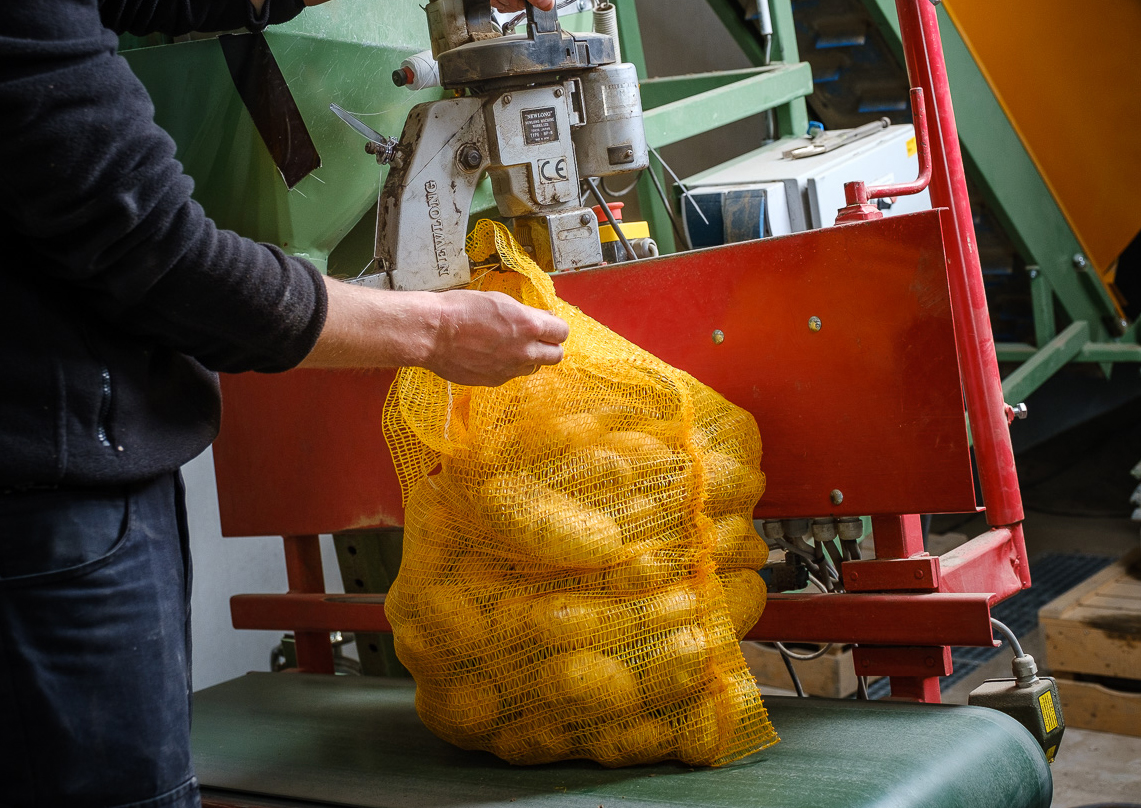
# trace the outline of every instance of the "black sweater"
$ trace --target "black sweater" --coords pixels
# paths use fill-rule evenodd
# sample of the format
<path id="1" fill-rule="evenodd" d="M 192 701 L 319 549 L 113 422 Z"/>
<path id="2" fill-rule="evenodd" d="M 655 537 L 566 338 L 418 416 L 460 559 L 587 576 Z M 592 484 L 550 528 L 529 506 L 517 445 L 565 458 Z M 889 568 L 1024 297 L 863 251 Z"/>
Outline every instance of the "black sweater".
<path id="1" fill-rule="evenodd" d="M 94 485 L 135 481 L 173 470 L 202 451 L 216 435 L 220 410 L 216 371 L 281 371 L 296 365 L 311 349 L 324 322 L 326 298 L 320 275 L 310 264 L 216 227 L 191 198 L 192 183 L 174 157 L 174 141 L 153 122 L 153 107 L 145 90 L 116 51 L 116 32 L 177 34 L 248 27 L 255 29 L 296 16 L 302 0 L 268 0 L 259 18 L 245 0 L 0 0 L 0 308 L 0 489 L 59 484 Z"/>

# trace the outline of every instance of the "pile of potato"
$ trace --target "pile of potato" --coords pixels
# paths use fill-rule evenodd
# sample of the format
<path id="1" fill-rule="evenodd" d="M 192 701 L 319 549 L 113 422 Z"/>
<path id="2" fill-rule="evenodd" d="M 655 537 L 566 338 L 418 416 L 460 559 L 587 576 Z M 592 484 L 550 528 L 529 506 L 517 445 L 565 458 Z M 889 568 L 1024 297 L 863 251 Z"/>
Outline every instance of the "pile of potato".
<path id="1" fill-rule="evenodd" d="M 777 741 L 737 642 L 761 615 L 767 592 L 757 571 L 765 562 L 768 549 L 753 527 L 751 512 L 764 487 L 757 428 L 751 416 L 688 377 L 665 380 L 659 364 L 624 369 L 621 383 L 577 373 L 573 362 L 453 401 L 448 429 L 462 438 L 433 474 L 419 481 L 408 497 L 404 561 L 387 603 L 400 659 L 417 678 L 417 711 L 435 734 L 464 748 L 486 749 L 513 763 L 530 764 L 582 757 L 613 767 L 673 758 L 695 765 L 723 764 Z M 605 382 L 604 396 L 590 389 Z"/>

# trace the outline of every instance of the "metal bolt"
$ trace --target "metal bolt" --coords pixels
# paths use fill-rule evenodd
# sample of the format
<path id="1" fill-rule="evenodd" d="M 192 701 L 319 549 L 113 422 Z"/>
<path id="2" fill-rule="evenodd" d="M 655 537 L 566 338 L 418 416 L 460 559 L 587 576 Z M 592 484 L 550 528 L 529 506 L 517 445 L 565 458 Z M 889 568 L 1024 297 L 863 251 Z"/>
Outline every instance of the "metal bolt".
<path id="1" fill-rule="evenodd" d="M 859 577 L 858 572 L 853 571 L 848 574 L 849 580 L 856 581 Z"/>
<path id="2" fill-rule="evenodd" d="M 1015 417 L 1019 419 L 1026 419 L 1028 416 L 1028 409 L 1026 403 L 1020 403 L 1012 407 Z"/>
<path id="3" fill-rule="evenodd" d="M 924 660 L 926 667 L 935 667 L 935 660 L 932 656 L 928 656 Z"/>
<path id="4" fill-rule="evenodd" d="M 723 343 L 725 338 L 724 332 L 718 329 L 712 332 L 712 339 L 713 343 L 718 345 Z"/>
<path id="5" fill-rule="evenodd" d="M 1032 280 L 1036 280 L 1040 273 L 1040 269 L 1029 269 L 1028 272 L 1029 278 Z"/>
<path id="6" fill-rule="evenodd" d="M 843 500 L 843 493 L 838 489 L 833 489 L 830 493 L 830 499 L 833 505 L 840 505 Z"/>
<path id="7" fill-rule="evenodd" d="M 506 106 L 510 104 L 511 100 L 511 96 L 508 94 L 503 96 L 501 100 L 503 105 Z"/>
<path id="8" fill-rule="evenodd" d="M 588 213 L 584 213 L 580 215 L 580 223 L 584 226 L 590 225 L 592 221 L 593 217 Z"/>
<path id="9" fill-rule="evenodd" d="M 469 170 L 474 170 L 479 168 L 483 161 L 483 157 L 479 149 L 475 146 L 470 144 L 460 148 L 459 160 L 462 166 Z"/>
<path id="10" fill-rule="evenodd" d="M 1081 271 L 1085 271 L 1088 266 L 1088 262 L 1085 256 L 1080 253 L 1076 253 L 1072 259 L 1072 263 L 1075 269 Z"/>
<path id="11" fill-rule="evenodd" d="M 811 331 L 815 332 L 819 332 L 822 327 L 822 322 L 820 318 L 816 316 L 813 316 L 809 318 L 808 324 Z"/>
<path id="12" fill-rule="evenodd" d="M 563 92 L 562 88 L 556 88 L 554 91 L 554 95 L 556 98 L 560 98 L 563 96 Z"/>
<path id="13" fill-rule="evenodd" d="M 916 569 L 914 572 L 914 577 L 917 579 L 921 579 L 925 576 L 922 569 Z"/>

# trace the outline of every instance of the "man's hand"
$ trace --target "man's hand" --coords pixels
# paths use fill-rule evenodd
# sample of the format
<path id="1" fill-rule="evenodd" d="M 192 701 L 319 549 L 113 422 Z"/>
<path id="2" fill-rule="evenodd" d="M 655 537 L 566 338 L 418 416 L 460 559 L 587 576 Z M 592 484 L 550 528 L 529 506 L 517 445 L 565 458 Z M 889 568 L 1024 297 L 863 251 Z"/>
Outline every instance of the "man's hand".
<path id="1" fill-rule="evenodd" d="M 526 4 L 523 0 L 491 0 L 493 7 L 497 10 L 503 12 L 519 11 L 524 9 Z M 537 8 L 546 11 L 553 9 L 555 5 L 555 0 L 527 0 Z"/>
<path id="2" fill-rule="evenodd" d="M 326 278 L 329 301 L 325 326 L 313 350 L 300 366 L 315 368 L 379 368 L 409 366 L 422 366 L 457 384 L 492 387 L 562 360 L 562 343 L 570 333 L 565 321 L 544 311 L 528 307 L 501 293 L 458 290 L 438 293 L 377 291 Z"/>

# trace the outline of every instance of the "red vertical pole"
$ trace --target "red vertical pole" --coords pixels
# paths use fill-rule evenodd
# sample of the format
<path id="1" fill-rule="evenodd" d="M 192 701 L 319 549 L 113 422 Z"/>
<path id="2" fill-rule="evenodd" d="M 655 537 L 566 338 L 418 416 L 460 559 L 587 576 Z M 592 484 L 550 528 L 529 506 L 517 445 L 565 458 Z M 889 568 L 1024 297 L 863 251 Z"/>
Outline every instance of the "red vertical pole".
<path id="1" fill-rule="evenodd" d="M 286 564 L 289 593 L 324 593 L 324 576 L 318 535 L 283 536 Z M 307 632 L 295 631 L 295 640 L 298 668 L 304 672 L 333 674 L 334 670 L 332 648 L 328 631 Z"/>
<path id="2" fill-rule="evenodd" d="M 877 559 L 907 558 L 924 552 L 921 519 L 920 515 L 903 515 L 872 516 L 872 531 Z M 891 692 L 893 697 L 938 704 L 941 700 L 939 677 L 890 676 Z"/>
<path id="3" fill-rule="evenodd" d="M 988 523 L 993 526 L 1008 526 L 1020 522 L 1024 516 L 1019 490 L 978 253 L 935 7 L 929 0 L 896 0 L 910 84 L 924 89 L 932 150 L 933 172 L 930 190 L 933 207 L 949 208 L 951 215 L 944 220 L 949 231 L 946 239 L 949 283 L 961 373 Z"/>

